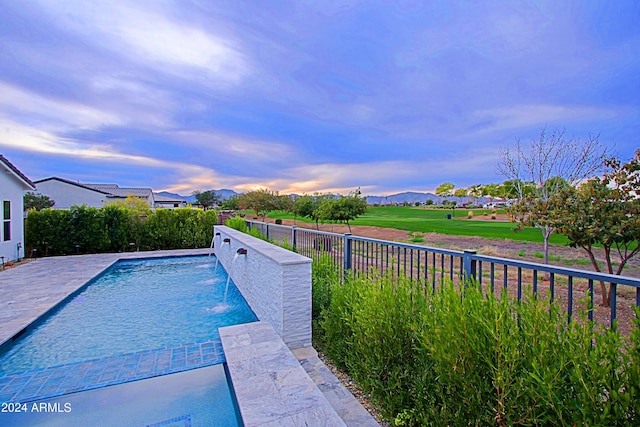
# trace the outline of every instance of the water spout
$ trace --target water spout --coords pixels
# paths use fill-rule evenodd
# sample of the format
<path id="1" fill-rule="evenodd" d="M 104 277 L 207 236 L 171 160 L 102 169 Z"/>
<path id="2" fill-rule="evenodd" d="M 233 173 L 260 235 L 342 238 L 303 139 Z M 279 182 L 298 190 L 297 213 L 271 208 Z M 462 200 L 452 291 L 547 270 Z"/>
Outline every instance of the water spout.
<path id="1" fill-rule="evenodd" d="M 216 238 L 220 238 L 221 237 L 221 233 L 220 232 L 216 232 L 212 239 L 210 247 L 209 257 L 210 256 L 214 253 L 215 241 Z"/>
<path id="2" fill-rule="evenodd" d="M 228 306 L 226 302 L 227 300 L 228 291 L 231 278 L 231 273 L 234 269 L 234 265 L 237 259 L 241 254 L 246 255 L 246 249 L 242 248 L 239 248 L 233 258 L 230 266 L 228 275 L 226 283 L 224 295 L 222 304 L 219 307 L 219 309 L 224 310 L 228 308 Z"/>
<path id="3" fill-rule="evenodd" d="M 226 244 L 230 244 L 231 239 L 229 238 L 225 238 L 224 240 L 223 238 L 223 244 L 222 242 L 223 246 L 226 242 Z"/>

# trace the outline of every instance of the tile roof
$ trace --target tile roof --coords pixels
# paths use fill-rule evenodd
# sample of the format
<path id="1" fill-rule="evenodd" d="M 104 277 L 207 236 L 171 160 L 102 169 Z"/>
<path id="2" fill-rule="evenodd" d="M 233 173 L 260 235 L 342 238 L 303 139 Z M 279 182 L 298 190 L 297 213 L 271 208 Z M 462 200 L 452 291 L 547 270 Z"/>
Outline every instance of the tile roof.
<path id="1" fill-rule="evenodd" d="M 121 187 L 113 187 L 109 185 L 93 184 L 85 184 L 85 186 L 109 193 L 111 196 L 118 197 L 127 197 L 131 195 L 139 197 L 147 198 L 152 194 L 152 190 L 149 188 L 143 188 Z"/>
<path id="2" fill-rule="evenodd" d="M 169 203 L 180 202 L 184 203 L 188 202 L 184 199 L 181 199 L 173 197 L 165 196 L 154 193 L 154 199 L 155 201 L 160 203 L 164 202 L 165 203 Z"/>

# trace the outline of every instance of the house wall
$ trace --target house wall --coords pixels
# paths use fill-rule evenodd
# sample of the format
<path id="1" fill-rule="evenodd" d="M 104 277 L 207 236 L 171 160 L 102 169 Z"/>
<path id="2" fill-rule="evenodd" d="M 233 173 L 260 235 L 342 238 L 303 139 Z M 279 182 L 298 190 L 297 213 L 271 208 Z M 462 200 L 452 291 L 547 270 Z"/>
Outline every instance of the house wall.
<path id="1" fill-rule="evenodd" d="M 100 208 L 104 206 L 105 201 L 109 200 L 105 194 L 56 180 L 49 180 L 37 183 L 36 182 L 37 192 L 47 196 L 55 202 L 53 209 L 68 209 L 74 205 L 80 206 L 84 204 L 89 207 L 93 207 Z"/>
<path id="2" fill-rule="evenodd" d="M 23 205 L 24 189 L 23 184 L 16 179 L 13 175 L 6 173 L 0 167 L 0 256 L 3 256 L 5 262 L 14 260 L 24 257 L 24 224 Z M 4 201 L 11 201 L 10 224 L 10 240 L 5 241 L 4 224 Z"/>
<path id="3" fill-rule="evenodd" d="M 266 242 L 225 226 L 215 226 L 214 229 L 215 254 L 259 319 L 269 322 L 288 347 L 292 349 L 311 346 L 311 259 Z M 247 249 L 247 255 L 236 255 L 239 248 Z M 223 244 L 224 237 L 230 239 L 230 244 Z M 218 231 L 221 236 L 215 236 Z"/>

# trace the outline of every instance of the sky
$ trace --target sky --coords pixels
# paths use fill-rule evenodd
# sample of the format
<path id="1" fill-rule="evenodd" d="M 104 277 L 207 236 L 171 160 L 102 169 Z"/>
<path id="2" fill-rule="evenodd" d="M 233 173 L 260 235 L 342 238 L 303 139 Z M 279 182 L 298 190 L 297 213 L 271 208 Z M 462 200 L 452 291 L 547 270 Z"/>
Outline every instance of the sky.
<path id="1" fill-rule="evenodd" d="M 33 181 L 54 176 L 86 183 L 115 183 L 123 187 L 146 187 L 188 195 L 197 190 L 228 188 L 240 192 L 262 188 L 287 193 L 331 192 L 345 194 L 359 187 L 364 195 L 388 195 L 405 191 L 432 191 L 446 180 L 460 187 L 504 181 L 497 168 L 501 150 L 537 139 L 543 129 L 564 129 L 566 135 L 583 139 L 598 135 L 601 143 L 621 159 L 628 160 L 640 146 L 640 4 L 637 0 L 524 1 L 355 1 L 131 0 L 44 0 L 0 0 L 0 152 Z"/>

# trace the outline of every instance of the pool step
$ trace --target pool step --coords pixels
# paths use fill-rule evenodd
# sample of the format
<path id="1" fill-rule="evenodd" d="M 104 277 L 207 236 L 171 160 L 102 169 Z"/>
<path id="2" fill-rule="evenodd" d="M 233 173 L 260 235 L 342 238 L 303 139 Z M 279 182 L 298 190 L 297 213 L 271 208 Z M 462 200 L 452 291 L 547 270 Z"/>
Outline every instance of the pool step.
<path id="1" fill-rule="evenodd" d="M 153 350 L 148 350 L 112 356 L 99 359 L 30 371 L 10 375 L 0 376 L 0 401 L 25 403 L 75 392 L 99 388 L 213 365 L 226 362 L 220 339 Z"/>

